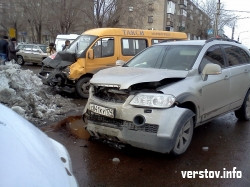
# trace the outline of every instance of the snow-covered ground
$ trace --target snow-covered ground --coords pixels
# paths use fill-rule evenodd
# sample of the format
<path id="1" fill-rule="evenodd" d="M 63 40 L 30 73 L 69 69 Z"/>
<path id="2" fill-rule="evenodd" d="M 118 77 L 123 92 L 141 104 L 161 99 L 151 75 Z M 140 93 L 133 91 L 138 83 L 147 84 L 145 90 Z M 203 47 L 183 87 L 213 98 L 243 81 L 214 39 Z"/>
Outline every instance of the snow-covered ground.
<path id="1" fill-rule="evenodd" d="M 0 65 L 0 102 L 7 106 L 11 108 L 22 116 L 36 125 L 39 126 L 45 125 L 47 121 L 55 121 L 63 117 L 70 111 L 76 111 L 80 109 L 75 104 L 71 102 L 71 99 L 65 98 L 57 94 L 54 94 L 49 87 L 43 84 L 41 79 L 30 70 L 22 70 L 19 65 L 8 62 L 7 61 L 6 65 Z"/>

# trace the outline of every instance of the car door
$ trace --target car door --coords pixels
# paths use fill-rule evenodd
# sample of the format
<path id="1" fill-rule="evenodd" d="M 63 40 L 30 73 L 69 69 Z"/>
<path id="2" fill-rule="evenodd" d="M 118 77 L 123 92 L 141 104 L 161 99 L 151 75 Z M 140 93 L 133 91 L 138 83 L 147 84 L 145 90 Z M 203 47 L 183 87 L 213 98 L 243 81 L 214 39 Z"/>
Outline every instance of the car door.
<path id="1" fill-rule="evenodd" d="M 220 65 L 222 67 L 222 71 L 221 74 L 215 75 L 208 75 L 208 76 L 207 80 L 202 80 L 202 84 L 200 92 L 201 98 L 200 112 L 202 119 L 200 120 L 205 121 L 216 116 L 229 110 L 230 99 L 229 97 L 230 83 L 229 85 L 230 79 L 230 72 L 229 68 L 226 67 L 225 60 L 223 53 L 219 45 L 217 45 L 209 48 L 205 54 L 202 61 L 200 65 L 201 69 L 208 63 L 212 63 Z"/>
<path id="2" fill-rule="evenodd" d="M 36 63 L 40 63 L 42 60 L 41 56 L 41 52 L 40 48 L 36 45 L 33 45 L 31 59 L 32 57 L 32 62 Z"/>
<path id="3" fill-rule="evenodd" d="M 117 50 L 115 46 L 115 39 L 113 38 L 107 37 L 109 38 L 102 38 L 95 42 L 95 43 L 92 48 L 93 48 L 94 55 L 94 59 L 90 60 L 91 59 L 87 59 L 86 67 L 86 71 L 89 72 L 93 71 L 100 68 L 100 69 L 105 68 L 112 66 L 114 66 L 117 59 L 115 52 Z"/>
<path id="4" fill-rule="evenodd" d="M 249 88 L 250 66 L 250 58 L 248 54 L 242 49 L 236 46 L 232 45 L 224 45 L 222 46 L 225 52 L 227 61 L 229 66 L 231 75 L 230 82 L 230 88 L 229 93 L 230 93 L 229 97 L 231 98 L 231 103 L 230 108 L 232 109 L 236 108 L 241 105 L 245 97 L 246 92 Z"/>
<path id="5" fill-rule="evenodd" d="M 30 44 L 26 45 L 25 46 L 25 47 L 21 50 L 23 58 L 25 62 L 30 62 L 31 59 L 30 56 L 32 52 L 32 45 L 28 45 Z"/>

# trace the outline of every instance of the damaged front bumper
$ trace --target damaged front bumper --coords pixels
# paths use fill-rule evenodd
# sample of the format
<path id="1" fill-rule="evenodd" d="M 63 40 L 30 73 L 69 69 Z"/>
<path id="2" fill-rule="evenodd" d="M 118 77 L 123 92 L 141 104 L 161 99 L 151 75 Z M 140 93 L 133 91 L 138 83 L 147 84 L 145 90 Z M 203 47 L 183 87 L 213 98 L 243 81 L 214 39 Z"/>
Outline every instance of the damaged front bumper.
<path id="1" fill-rule="evenodd" d="M 189 110 L 184 108 L 180 108 L 176 106 L 166 109 L 162 109 L 140 108 L 131 106 L 129 103 L 134 96 L 130 95 L 127 100 L 123 103 L 105 102 L 97 97 L 91 96 L 88 100 L 88 102 L 84 110 L 84 117 L 87 121 L 87 129 L 91 135 L 98 138 L 121 143 L 144 149 L 162 153 L 169 153 L 173 148 L 175 144 L 175 141 L 182 126 L 184 120 L 188 117 L 190 117 Z M 114 118 L 107 117 L 103 115 L 99 115 L 91 109 L 91 104 L 102 107 L 114 109 Z"/>
<path id="2" fill-rule="evenodd" d="M 54 69 L 46 67 L 42 67 L 42 69 L 40 73 L 38 75 L 42 80 L 42 82 L 46 85 L 48 85 L 54 88 L 55 88 L 56 91 L 61 92 L 74 93 L 75 91 L 75 85 L 74 81 L 68 79 L 66 74 L 61 71 L 63 70 L 58 69 Z"/>

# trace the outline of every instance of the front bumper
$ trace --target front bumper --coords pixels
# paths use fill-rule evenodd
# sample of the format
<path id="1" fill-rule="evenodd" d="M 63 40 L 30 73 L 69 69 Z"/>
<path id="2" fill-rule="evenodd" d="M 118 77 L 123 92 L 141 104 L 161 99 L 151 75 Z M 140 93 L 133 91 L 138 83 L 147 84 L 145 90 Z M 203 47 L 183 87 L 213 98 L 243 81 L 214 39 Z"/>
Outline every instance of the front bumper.
<path id="1" fill-rule="evenodd" d="M 56 69 L 53 69 L 43 68 L 39 74 L 38 75 L 42 80 L 43 84 L 48 85 L 55 88 L 57 92 L 75 93 L 75 85 L 74 81 L 68 79 L 66 75 L 60 70 Z"/>
<path id="2" fill-rule="evenodd" d="M 84 110 L 84 114 L 87 119 L 87 129 L 91 135 L 96 137 L 127 144 L 136 147 L 157 152 L 165 153 L 169 153 L 173 148 L 175 144 L 175 141 L 182 126 L 185 121 L 193 116 L 193 113 L 189 110 L 184 108 L 180 108 L 176 106 L 166 109 L 150 109 L 133 107 L 129 103 L 134 96 L 129 96 L 125 103 L 121 104 L 121 103 L 104 102 L 96 97 L 91 96 Z M 95 114 L 89 110 L 89 103 L 94 103 L 94 104 L 115 109 L 115 118 L 110 118 Z M 135 119 L 138 115 L 143 117 L 145 122 L 139 126 Z"/>

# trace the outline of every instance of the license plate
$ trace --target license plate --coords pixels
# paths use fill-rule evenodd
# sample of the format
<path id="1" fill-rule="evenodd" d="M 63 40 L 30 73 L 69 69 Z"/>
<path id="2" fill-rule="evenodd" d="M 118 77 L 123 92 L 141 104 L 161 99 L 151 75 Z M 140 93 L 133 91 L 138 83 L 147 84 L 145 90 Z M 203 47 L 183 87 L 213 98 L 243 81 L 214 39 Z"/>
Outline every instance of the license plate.
<path id="1" fill-rule="evenodd" d="M 94 104 L 90 103 L 89 107 L 90 111 L 94 112 L 94 113 L 98 114 L 112 118 L 116 117 L 114 116 L 115 112 L 115 109 L 109 108 Z"/>

